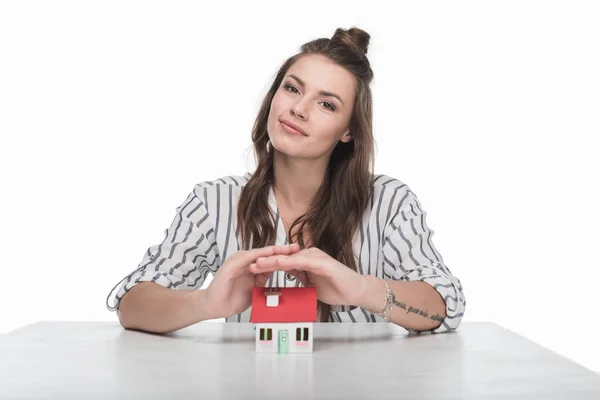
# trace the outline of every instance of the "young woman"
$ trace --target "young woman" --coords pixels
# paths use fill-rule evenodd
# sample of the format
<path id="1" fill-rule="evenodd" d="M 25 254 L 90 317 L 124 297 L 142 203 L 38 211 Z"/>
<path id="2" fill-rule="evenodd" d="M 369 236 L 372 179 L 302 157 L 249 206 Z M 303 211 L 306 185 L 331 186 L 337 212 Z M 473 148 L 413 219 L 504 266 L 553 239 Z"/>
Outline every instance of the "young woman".
<path id="1" fill-rule="evenodd" d="M 427 227 L 424 210 L 416 196 L 405 183 L 389 176 L 373 174 L 374 154 L 370 84 L 374 76 L 366 55 L 370 36 L 363 30 L 353 28 L 349 30 L 337 29 L 331 39 L 321 38 L 302 45 L 300 52 L 283 63 L 260 108 L 252 134 L 257 166 L 255 172 L 197 183 L 178 210 L 163 242 L 149 247 L 137 269 L 116 285 L 109 298 L 120 283 L 114 305 L 108 308 L 117 311 L 122 327 L 163 333 L 173 331 L 207 319 L 224 318 L 229 322 L 249 322 L 251 293 L 253 286 L 316 286 L 318 301 L 318 317 L 320 322 L 393 322 L 411 331 L 445 332 L 456 329 L 462 320 L 466 303 L 461 282 L 448 269 L 431 239 L 434 232 Z M 215 276 L 206 289 L 199 289 L 210 272 Z"/>

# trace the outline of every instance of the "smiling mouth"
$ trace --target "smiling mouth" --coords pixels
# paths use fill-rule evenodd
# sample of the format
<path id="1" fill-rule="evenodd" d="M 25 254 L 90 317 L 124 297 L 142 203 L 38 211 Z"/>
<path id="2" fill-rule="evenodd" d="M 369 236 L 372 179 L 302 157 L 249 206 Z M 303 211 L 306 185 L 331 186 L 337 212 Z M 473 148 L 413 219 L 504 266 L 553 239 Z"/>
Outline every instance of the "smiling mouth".
<path id="1" fill-rule="evenodd" d="M 293 127 L 285 123 L 286 122 L 279 121 L 283 129 L 288 133 L 300 136 L 309 136 L 299 131 Z"/>

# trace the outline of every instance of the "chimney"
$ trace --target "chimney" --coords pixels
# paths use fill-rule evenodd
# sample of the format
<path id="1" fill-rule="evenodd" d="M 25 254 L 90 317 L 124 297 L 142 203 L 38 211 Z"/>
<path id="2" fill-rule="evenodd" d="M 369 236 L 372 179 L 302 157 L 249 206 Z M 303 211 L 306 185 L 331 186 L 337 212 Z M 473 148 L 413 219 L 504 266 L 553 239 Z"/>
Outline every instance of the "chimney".
<path id="1" fill-rule="evenodd" d="M 281 290 L 277 288 L 266 288 L 264 292 L 266 297 L 266 303 L 267 307 L 277 307 L 279 304 L 279 298 L 281 294 Z"/>

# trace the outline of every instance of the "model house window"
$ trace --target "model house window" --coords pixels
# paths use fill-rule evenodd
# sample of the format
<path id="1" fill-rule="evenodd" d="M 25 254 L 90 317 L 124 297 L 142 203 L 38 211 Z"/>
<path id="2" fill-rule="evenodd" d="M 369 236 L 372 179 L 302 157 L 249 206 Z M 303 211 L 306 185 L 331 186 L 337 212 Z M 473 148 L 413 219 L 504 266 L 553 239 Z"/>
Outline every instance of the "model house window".
<path id="1" fill-rule="evenodd" d="M 261 328 L 260 331 L 260 340 L 263 341 L 271 341 L 272 339 L 272 329 L 270 328 Z"/>
<path id="2" fill-rule="evenodd" d="M 296 341 L 308 341 L 309 333 L 309 329 L 306 327 L 302 328 L 297 328 L 296 331 Z"/>

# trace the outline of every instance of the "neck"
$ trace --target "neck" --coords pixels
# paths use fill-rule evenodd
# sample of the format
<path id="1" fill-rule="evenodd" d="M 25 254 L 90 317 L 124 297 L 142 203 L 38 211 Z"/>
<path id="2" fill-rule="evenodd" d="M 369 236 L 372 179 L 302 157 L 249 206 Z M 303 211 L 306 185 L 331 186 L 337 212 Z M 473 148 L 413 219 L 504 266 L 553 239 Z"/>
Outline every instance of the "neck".
<path id="1" fill-rule="evenodd" d="M 286 207 L 292 210 L 306 210 L 314 198 L 321 185 L 325 175 L 328 160 L 311 159 L 291 157 L 274 149 L 274 190 L 277 194 L 280 202 L 284 203 Z"/>

